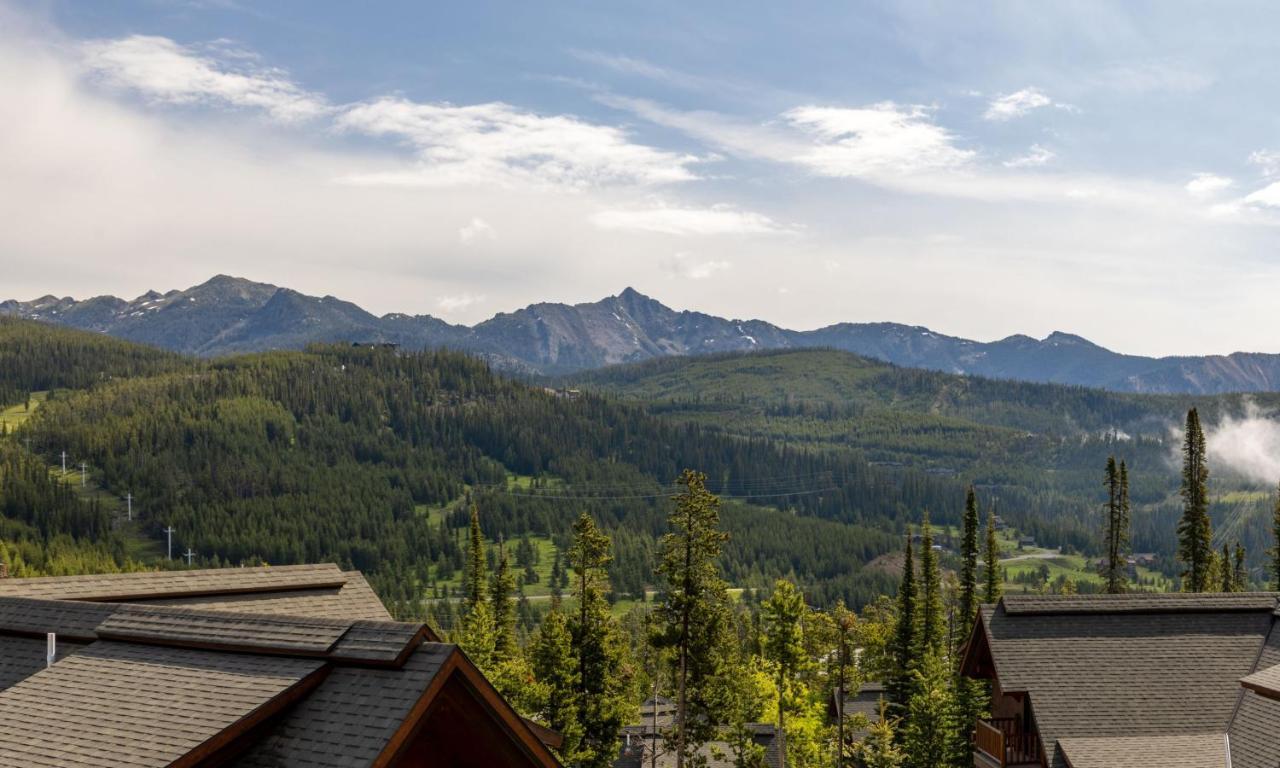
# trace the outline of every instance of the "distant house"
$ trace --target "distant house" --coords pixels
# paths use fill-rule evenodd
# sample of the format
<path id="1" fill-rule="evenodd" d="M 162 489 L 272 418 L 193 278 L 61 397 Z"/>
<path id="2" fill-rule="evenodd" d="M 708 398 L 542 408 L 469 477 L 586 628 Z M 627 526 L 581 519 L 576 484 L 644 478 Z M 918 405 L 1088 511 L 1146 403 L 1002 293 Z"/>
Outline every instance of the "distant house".
<path id="1" fill-rule="evenodd" d="M 864 719 L 867 726 L 880 722 L 881 704 L 885 697 L 885 686 L 879 682 L 865 682 L 856 691 L 848 692 L 845 696 L 842 709 L 837 709 L 837 700 L 838 692 L 834 690 L 828 706 L 828 716 L 832 722 L 837 722 L 842 713 L 849 730 L 845 736 L 853 743 L 866 737 L 868 729 L 856 725 Z"/>
<path id="2" fill-rule="evenodd" d="M 644 701 L 640 709 L 640 722 L 623 728 L 623 738 L 618 759 L 613 764 L 613 768 L 648 768 L 656 764 L 660 768 L 673 768 L 676 764 L 676 757 L 666 746 L 662 736 L 674 723 L 676 710 L 675 703 L 668 699 L 661 697 Z M 756 723 L 747 725 L 754 743 L 764 749 L 764 765 L 768 768 L 782 768 L 783 764 L 775 726 L 771 724 Z M 734 761 L 733 749 L 728 741 L 715 741 L 702 746 L 697 755 L 706 760 L 706 768 L 732 768 Z"/>
<path id="3" fill-rule="evenodd" d="M 1280 617 L 1275 593 L 1199 594 L 1145 594 L 1050 596 L 1006 595 L 998 605 L 982 607 L 961 662 L 964 675 L 993 681 L 992 716 L 976 723 L 974 754 L 975 767 L 1038 766 L 1053 768 L 1275 768 L 1280 764 Z"/>
<path id="4" fill-rule="evenodd" d="M 162 766 L 264 768 L 385 766 L 389 768 L 512 766 L 551 768 L 559 764 L 551 751 L 559 737 L 520 718 L 456 646 L 442 643 L 425 624 L 394 622 L 360 574 L 319 565 L 0 580 L 0 765 L 157 768 Z"/>

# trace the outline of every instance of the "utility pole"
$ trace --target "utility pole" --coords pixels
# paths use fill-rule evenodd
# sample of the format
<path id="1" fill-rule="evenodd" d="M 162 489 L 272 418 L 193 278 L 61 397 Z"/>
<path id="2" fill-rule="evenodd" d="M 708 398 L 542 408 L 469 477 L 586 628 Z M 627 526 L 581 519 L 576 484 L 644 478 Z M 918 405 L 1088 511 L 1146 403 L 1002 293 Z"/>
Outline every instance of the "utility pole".
<path id="1" fill-rule="evenodd" d="M 64 449 L 61 453 L 61 460 L 62 474 L 65 475 L 67 471 L 66 466 L 66 452 Z"/>
<path id="2" fill-rule="evenodd" d="M 131 492 L 126 494 L 127 508 L 127 520 L 131 522 L 132 518 L 132 501 Z"/>
<path id="3" fill-rule="evenodd" d="M 172 559 L 172 533 L 176 531 L 169 525 L 164 531 L 167 535 L 168 550 L 168 554 L 167 559 L 171 561 Z"/>
<path id="4" fill-rule="evenodd" d="M 85 487 L 87 483 L 87 463 L 83 461 L 80 464 L 82 479 L 81 487 Z"/>
<path id="5" fill-rule="evenodd" d="M 187 552 L 183 554 L 187 559 L 187 565 L 190 566 L 192 565 L 192 560 L 196 553 L 193 552 L 189 546 Z"/>

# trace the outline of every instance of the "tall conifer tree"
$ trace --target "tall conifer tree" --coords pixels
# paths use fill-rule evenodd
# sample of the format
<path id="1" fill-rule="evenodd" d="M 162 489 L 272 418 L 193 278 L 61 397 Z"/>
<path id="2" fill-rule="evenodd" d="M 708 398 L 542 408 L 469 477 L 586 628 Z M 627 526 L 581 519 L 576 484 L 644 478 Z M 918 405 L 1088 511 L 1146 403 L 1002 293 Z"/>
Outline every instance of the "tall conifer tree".
<path id="1" fill-rule="evenodd" d="M 1237 592 L 1243 592 L 1248 590 L 1248 574 L 1246 564 L 1246 553 L 1241 543 L 1237 541 L 1234 552 L 1233 575 L 1233 590 Z"/>
<path id="2" fill-rule="evenodd" d="M 1187 568 L 1183 573 L 1183 590 L 1189 592 L 1206 592 L 1215 587 L 1211 579 L 1215 556 L 1212 546 L 1212 530 L 1208 512 L 1208 484 L 1209 471 L 1206 459 L 1206 443 L 1196 408 L 1188 410 L 1184 439 L 1181 495 L 1184 503 L 1183 515 L 1178 525 L 1179 545 L 1179 558 Z"/>
<path id="3" fill-rule="evenodd" d="M 993 504 L 988 513 L 986 531 L 986 539 L 984 551 L 984 579 L 983 602 L 992 605 L 1000 600 L 1002 589 L 1002 576 L 999 565 L 999 547 L 997 538 L 995 505 Z"/>
<path id="4" fill-rule="evenodd" d="M 498 561 L 491 592 L 491 602 L 494 625 L 495 654 L 498 660 L 510 659 L 519 653 L 516 634 L 516 604 L 513 599 L 515 591 L 515 580 L 510 567 L 507 549 L 500 539 Z"/>
<path id="5" fill-rule="evenodd" d="M 547 689 L 542 715 L 544 722 L 563 737 L 563 742 L 558 752 L 566 763 L 574 762 L 581 734 L 577 718 L 579 680 L 571 633 L 565 616 L 558 601 L 553 601 L 552 608 L 543 621 L 532 649 L 532 660 L 535 676 Z"/>
<path id="6" fill-rule="evenodd" d="M 945 632 L 941 578 L 937 554 L 933 549 L 933 539 L 928 512 L 925 511 L 921 525 L 920 584 L 920 610 L 918 650 L 921 655 L 930 652 L 941 653 L 944 646 Z"/>
<path id="7" fill-rule="evenodd" d="M 790 581 L 778 579 L 772 594 L 763 607 L 766 632 L 764 645 L 765 657 L 775 665 L 778 693 L 777 715 L 782 754 L 786 756 L 786 711 L 788 704 L 788 693 L 805 656 L 804 635 L 802 625 L 805 609 L 803 597 L 799 589 Z"/>
<path id="8" fill-rule="evenodd" d="M 484 538 L 481 530 L 477 505 L 472 504 L 470 514 L 469 544 L 466 577 L 467 599 L 467 608 L 473 610 L 481 603 L 486 602 L 488 581 L 487 573 L 488 569 Z"/>
<path id="9" fill-rule="evenodd" d="M 567 557 L 574 576 L 574 594 L 577 604 L 570 630 L 576 655 L 578 683 L 577 701 L 577 721 L 581 734 L 577 763 L 585 768 L 608 768 L 616 758 L 617 745 L 627 708 L 628 681 L 624 675 L 625 642 L 604 596 L 608 581 L 606 569 L 612 559 L 609 539 L 596 525 L 590 515 L 583 513 L 573 525 L 573 541 Z"/>
<path id="10" fill-rule="evenodd" d="M 722 720 L 718 694 L 730 650 L 727 588 L 718 568 L 721 549 L 728 536 L 719 527 L 719 499 L 705 488 L 705 474 L 686 469 L 677 482 L 684 488 L 674 499 L 674 508 L 669 517 L 672 530 L 661 539 L 658 572 L 666 582 L 664 598 L 658 610 L 665 626 L 661 641 L 672 649 L 676 692 L 675 750 L 677 768 L 681 768 L 700 746 L 715 735 L 716 724 Z"/>
<path id="11" fill-rule="evenodd" d="M 892 648 L 893 664 L 893 675 L 887 686 L 893 717 L 904 717 L 912 689 L 912 670 L 916 647 L 916 628 L 917 622 L 916 609 L 917 587 L 914 565 L 912 535 L 909 526 L 905 538 L 903 571 L 897 597 L 897 616 Z"/>
<path id="12" fill-rule="evenodd" d="M 960 580 L 960 588 L 956 638 L 956 651 L 965 642 L 976 618 L 979 599 L 977 578 L 979 509 L 975 488 L 971 484 L 967 490 L 962 529 L 960 555 L 961 559 Z"/>
<path id="13" fill-rule="evenodd" d="M 1280 592 L 1280 484 L 1277 487 L 1277 495 L 1273 512 L 1272 528 L 1274 546 L 1271 550 L 1272 563 L 1271 567 L 1273 582 L 1273 589 Z"/>

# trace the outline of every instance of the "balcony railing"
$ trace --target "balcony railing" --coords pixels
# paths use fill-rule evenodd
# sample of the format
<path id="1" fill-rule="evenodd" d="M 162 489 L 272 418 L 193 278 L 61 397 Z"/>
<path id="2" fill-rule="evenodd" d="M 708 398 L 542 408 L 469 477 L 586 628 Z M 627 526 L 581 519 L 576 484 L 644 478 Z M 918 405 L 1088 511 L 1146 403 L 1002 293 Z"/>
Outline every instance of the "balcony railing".
<path id="1" fill-rule="evenodd" d="M 991 718 L 976 722 L 974 738 L 974 749 L 985 756 L 992 762 L 1001 767 L 1014 766 L 1041 765 L 1040 739 L 1036 733 L 1024 732 L 1018 718 Z"/>

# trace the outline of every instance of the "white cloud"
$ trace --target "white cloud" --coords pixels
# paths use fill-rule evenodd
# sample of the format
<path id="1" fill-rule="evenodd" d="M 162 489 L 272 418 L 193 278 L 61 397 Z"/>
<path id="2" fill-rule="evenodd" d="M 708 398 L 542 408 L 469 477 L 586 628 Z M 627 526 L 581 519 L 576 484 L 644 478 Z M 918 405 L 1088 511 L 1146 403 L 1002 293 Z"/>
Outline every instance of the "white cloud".
<path id="1" fill-rule="evenodd" d="M 783 117 L 796 127 L 812 136 L 816 144 L 793 159 L 820 175 L 835 177 L 874 177 L 960 167 L 969 162 L 976 153 L 955 146 L 953 134 L 929 120 L 928 110 L 919 106 L 901 106 L 888 101 L 860 108 L 804 106 L 786 112 Z"/>
<path id="2" fill-rule="evenodd" d="M 461 293 L 454 295 L 447 295 L 439 297 L 437 301 L 437 308 L 441 314 L 450 314 L 473 306 L 484 301 L 485 297 L 482 295 L 477 295 L 469 293 Z"/>
<path id="3" fill-rule="evenodd" d="M 1270 208 L 1280 207 L 1280 182 L 1274 182 L 1242 198 L 1245 204 L 1262 206 Z"/>
<path id="4" fill-rule="evenodd" d="M 1261 149 L 1251 153 L 1247 161 L 1254 165 L 1259 166 L 1264 176 L 1269 177 L 1280 175 L 1280 151 L 1265 149 Z"/>
<path id="5" fill-rule="evenodd" d="M 687 181 L 696 178 L 690 167 L 699 160 L 691 155 L 670 152 L 635 143 L 618 127 L 593 124 L 565 115 L 544 116 L 499 102 L 462 106 L 418 103 L 399 98 L 383 98 L 348 108 L 335 119 L 339 129 L 401 139 L 418 153 L 419 167 L 403 172 L 358 175 L 344 180 L 354 183 L 423 186 L 532 183 L 583 188 L 614 185 L 648 185 Z"/>
<path id="6" fill-rule="evenodd" d="M 1253 400 L 1247 400 L 1242 419 L 1226 415 L 1220 422 L 1206 427 L 1206 448 L 1211 459 L 1239 474 L 1256 481 L 1271 486 L 1280 476 L 1280 422 L 1274 413 L 1264 412 Z"/>
<path id="7" fill-rule="evenodd" d="M 601 229 L 612 230 L 645 231 L 673 235 L 768 234 L 782 233 L 788 231 L 767 216 L 755 212 L 738 210 L 728 206 L 721 205 L 708 208 L 697 208 L 662 206 L 643 208 L 619 208 L 603 210 L 592 216 L 592 222 Z"/>
<path id="8" fill-rule="evenodd" d="M 310 119 L 326 113 L 329 108 L 324 98 L 299 87 L 282 70 L 256 67 L 254 57 L 219 40 L 204 54 L 163 37 L 134 35 L 122 39 L 88 41 L 81 46 L 83 66 L 100 80 L 113 86 L 135 90 L 153 101 L 175 104 L 218 103 L 236 107 L 261 109 L 277 120 L 289 122 Z M 237 61 L 238 69 L 213 54 Z"/>
<path id="9" fill-rule="evenodd" d="M 1125 63 L 1107 67 L 1094 76 L 1086 79 L 1090 85 L 1116 91 L 1140 93 L 1158 92 L 1189 93 L 1202 90 L 1213 84 L 1213 78 L 1205 73 L 1194 70 L 1179 62 L 1163 60 L 1152 60 Z"/>
<path id="10" fill-rule="evenodd" d="M 1211 197 L 1233 185 L 1232 179 L 1209 173 L 1197 173 L 1184 187 L 1187 192 L 1194 197 L 1201 198 Z"/>
<path id="11" fill-rule="evenodd" d="M 496 233 L 493 227 L 485 219 L 478 217 L 473 217 L 468 223 L 459 229 L 458 234 L 460 242 L 466 246 L 481 239 L 492 240 L 496 239 Z"/>
<path id="12" fill-rule="evenodd" d="M 1053 151 L 1038 144 L 1033 144 L 1026 154 L 1003 161 L 1002 165 L 1009 168 L 1027 168 L 1044 166 L 1057 156 Z"/>
<path id="13" fill-rule="evenodd" d="M 1028 87 L 1012 93 L 999 96 L 990 102 L 984 114 L 984 119 L 992 121 L 1006 121 L 1024 116 L 1034 110 L 1043 107 L 1053 105 L 1054 101 L 1037 88 L 1033 87 Z"/>
<path id="14" fill-rule="evenodd" d="M 732 265 L 726 260 L 694 260 L 689 253 L 680 252 L 675 254 L 664 266 L 670 276 L 683 279 L 700 280 L 708 279 L 716 274 L 730 269 Z"/>

